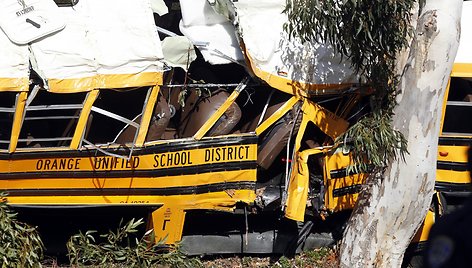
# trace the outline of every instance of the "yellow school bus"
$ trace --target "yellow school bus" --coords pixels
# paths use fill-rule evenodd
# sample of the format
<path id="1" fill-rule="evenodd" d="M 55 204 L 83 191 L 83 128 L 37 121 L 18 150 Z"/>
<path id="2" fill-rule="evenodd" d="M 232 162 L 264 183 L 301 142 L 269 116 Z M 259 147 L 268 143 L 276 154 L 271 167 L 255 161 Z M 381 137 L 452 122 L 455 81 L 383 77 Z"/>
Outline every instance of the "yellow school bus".
<path id="1" fill-rule="evenodd" d="M 438 145 L 438 154 L 435 190 L 430 210 L 429 210 L 424 223 L 413 240 L 412 249 L 423 249 L 424 243 L 428 238 L 429 230 L 437 218 L 452 212 L 464 203 L 471 193 L 471 177 L 468 159 L 468 151 L 472 143 L 472 123 L 467 119 L 472 107 L 471 102 L 472 85 L 471 81 L 472 77 L 472 66 L 469 59 L 465 60 L 462 54 L 463 50 L 459 50 L 451 75 L 447 89 L 443 106 L 441 130 Z M 461 41 L 461 48 L 465 48 L 462 44 L 471 39 L 467 34 L 463 34 L 465 40 Z M 469 8 L 468 4 L 463 7 Z"/>
<path id="2" fill-rule="evenodd" d="M 472 143 L 472 123 L 468 118 L 472 110 L 472 81 L 472 59 L 468 51 L 468 47 L 472 41 L 472 37 L 466 29 L 465 25 L 470 25 L 471 21 L 470 16 L 464 16 L 472 11 L 472 5 L 468 2 L 464 2 L 461 22 L 462 26 L 461 39 L 457 54 L 448 85 L 446 89 L 441 117 L 440 133 L 438 143 L 437 169 L 435 187 L 435 192 L 432 198 L 431 206 L 425 218 L 424 222 L 416 234 L 407 252 L 408 258 L 422 252 L 428 239 L 429 232 L 432 226 L 438 218 L 452 212 L 464 204 L 466 200 L 470 195 L 472 190 L 471 185 L 470 163 L 468 163 L 468 151 Z"/>
<path id="3" fill-rule="evenodd" d="M 0 3 L 0 24 L 0 57 L 0 191 L 7 193 L 7 202 L 25 215 L 27 221 L 40 226 L 40 231 L 49 231 L 54 236 L 62 229 L 96 228 L 100 221 L 139 215 L 147 220 L 148 228 L 154 230 L 156 240 L 171 245 L 178 243 L 187 254 L 245 252 L 250 253 L 289 252 L 333 242 L 333 237 L 327 228 L 313 228 L 315 222 L 329 218 L 331 214 L 351 208 L 363 175 L 346 175 L 346 167 L 351 163 L 348 154 L 334 150 L 336 140 L 359 116 L 368 111 L 366 97 L 372 90 L 361 85 L 351 71 L 346 77 L 327 80 L 294 79 L 294 74 L 280 66 L 280 49 L 274 48 L 268 59 L 261 58 L 260 51 L 266 51 L 266 44 L 247 34 L 252 27 L 245 28 L 246 37 L 234 35 L 238 30 L 229 19 L 219 14 L 205 1 L 170 1 L 165 12 L 149 4 L 149 0 L 129 1 L 48 1 L 36 2 L 10 0 Z M 246 21 L 242 10 L 276 20 L 272 9 L 265 13 L 240 1 L 234 8 L 239 10 L 241 25 Z M 340 66 L 336 72 L 349 72 L 347 66 Z M 282 3 L 274 3 L 273 8 L 283 8 Z M 267 28 L 283 31 L 281 25 Z M 228 36 L 229 44 L 219 42 Z M 267 35 L 275 41 L 278 35 Z M 334 72 L 331 65 L 325 72 Z M 201 7 L 202 13 L 192 12 Z"/>
<path id="4" fill-rule="evenodd" d="M 4 0 L 0 5 L 0 19 L 0 58 L 0 190 L 7 193 L 7 202 L 26 215 L 33 215 L 27 220 L 54 234 L 64 228 L 94 228 L 100 221 L 139 215 L 146 218 L 149 229 L 153 229 L 157 240 L 169 245 L 178 244 L 187 254 L 236 253 L 289 253 L 333 243 L 355 202 L 366 175 L 348 173 L 346 168 L 352 164 L 349 152 L 344 151 L 338 139 L 358 118 L 369 111 L 368 97 L 372 89 L 361 84 L 349 65 L 336 58 L 330 46 L 307 48 L 282 37 L 284 1 L 275 1 L 262 7 L 241 0 L 216 9 L 205 0 L 167 1 L 161 5 L 151 5 L 149 0 L 130 1 L 120 0 L 43 1 L 39 2 Z M 462 165 L 467 137 L 447 136 L 445 130 L 441 139 L 437 190 L 439 196 L 450 189 L 448 172 L 458 172 L 455 168 Z M 468 184 L 468 171 L 461 172 L 452 182 Z M 295 72 L 301 62 L 311 76 L 304 76 Z M 447 107 L 463 107 L 451 100 Z M 304 59 L 297 58 L 295 52 L 305 55 Z M 450 150 L 449 154 L 441 155 L 442 150 Z"/>

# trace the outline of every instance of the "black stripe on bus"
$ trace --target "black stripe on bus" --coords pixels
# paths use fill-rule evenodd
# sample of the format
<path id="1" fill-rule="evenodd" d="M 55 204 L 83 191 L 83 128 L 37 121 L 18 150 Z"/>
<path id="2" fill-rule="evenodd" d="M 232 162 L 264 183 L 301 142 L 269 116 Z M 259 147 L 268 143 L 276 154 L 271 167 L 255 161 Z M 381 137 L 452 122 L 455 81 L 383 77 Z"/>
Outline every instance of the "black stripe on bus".
<path id="1" fill-rule="evenodd" d="M 362 188 L 363 185 L 361 184 L 356 184 L 354 185 L 348 186 L 340 188 L 334 189 L 332 193 L 333 193 L 333 197 L 340 197 L 345 195 L 359 193 Z"/>
<path id="2" fill-rule="evenodd" d="M 347 170 L 346 168 L 341 168 L 343 169 L 339 169 L 330 171 L 331 180 L 332 179 L 334 179 L 346 177 L 352 175 L 360 174 L 364 172 L 357 172 L 353 167 L 352 169 L 349 173 L 348 175 Z M 368 166 L 368 170 L 372 170 L 374 166 L 370 165 Z"/>
<path id="3" fill-rule="evenodd" d="M 198 140 L 187 139 L 177 142 L 170 142 L 143 147 L 134 148 L 132 156 L 137 156 L 181 151 L 185 150 L 202 149 L 226 146 L 231 146 L 257 144 L 258 140 L 258 136 L 231 136 L 233 137 L 217 138 L 206 138 L 202 140 Z M 95 149 L 89 148 L 90 149 L 47 151 L 36 151 L 8 153 L 0 153 L 0 160 L 17 160 L 24 159 L 47 158 L 60 158 L 83 157 L 101 157 L 106 155 Z M 129 148 L 124 147 L 107 149 L 106 147 L 99 147 L 108 152 L 119 155 L 128 156 L 130 151 Z"/>
<path id="4" fill-rule="evenodd" d="M 227 183 L 219 183 L 203 185 L 190 186 L 157 188 L 104 188 L 100 189 L 94 188 L 69 188 L 59 189 L 55 188 L 41 189 L 20 189 L 6 190 L 9 197 L 20 196 L 118 196 L 149 195 L 160 196 L 183 195 L 200 194 L 225 191 L 226 190 L 255 190 L 256 182 L 229 182 Z"/>
<path id="5" fill-rule="evenodd" d="M 438 145 L 451 146 L 470 146 L 472 143 L 472 138 L 466 137 L 439 137 Z"/>
<path id="6" fill-rule="evenodd" d="M 242 161 L 240 162 L 219 163 L 182 167 L 176 167 L 160 169 L 138 170 L 111 170 L 89 171 L 64 171 L 18 172 L 0 173 L 0 180 L 9 179 L 43 178 L 114 178 L 137 177 L 157 177 L 183 175 L 191 175 L 204 173 L 226 171 L 247 170 L 256 169 L 257 165 L 255 161 Z"/>
<path id="7" fill-rule="evenodd" d="M 435 185 L 435 190 L 442 192 L 471 192 L 472 190 L 472 184 L 470 183 L 460 183 L 440 182 L 436 182 Z"/>
<path id="8" fill-rule="evenodd" d="M 455 162 L 437 161 L 437 169 L 445 170 L 462 171 L 468 171 L 468 165 L 467 163 Z"/>

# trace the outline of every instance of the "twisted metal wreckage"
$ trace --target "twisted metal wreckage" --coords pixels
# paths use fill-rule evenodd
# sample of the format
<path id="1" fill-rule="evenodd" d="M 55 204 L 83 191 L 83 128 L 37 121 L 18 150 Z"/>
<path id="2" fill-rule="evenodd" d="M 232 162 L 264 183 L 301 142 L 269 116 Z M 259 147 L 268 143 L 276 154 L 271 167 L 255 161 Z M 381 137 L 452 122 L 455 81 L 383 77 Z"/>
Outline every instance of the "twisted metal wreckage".
<path id="1" fill-rule="evenodd" d="M 7 200 L 12 206 L 29 211 L 71 211 L 93 222 L 101 216 L 138 212 L 148 216 L 148 227 L 154 229 L 157 241 L 163 239 L 168 244 L 180 243 L 182 249 L 189 254 L 225 253 L 278 253 L 291 252 L 331 243 L 345 220 L 343 212 L 352 209 L 366 174 L 347 174 L 346 168 L 351 162 L 347 145 L 336 140 L 344 131 L 369 109 L 368 96 L 373 89 L 362 85 L 350 66 L 326 44 L 302 42 L 289 38 L 282 28 L 288 17 L 283 13 L 285 1 L 226 1 L 185 0 L 175 1 L 142 0 L 128 1 L 123 0 L 81 1 L 2 0 L 0 6 L 0 95 L 0 189 L 8 193 Z M 456 198 L 470 182 L 469 171 L 464 170 L 466 142 L 470 142 L 471 125 L 454 122 L 454 113 L 470 113 L 470 104 L 466 101 L 471 85 L 465 77 L 472 77 L 470 56 L 460 50 L 452 76 L 450 97 L 443 115 L 446 119 L 440 141 L 436 203 L 442 203 L 428 214 L 423 233 L 419 232 L 416 241 L 423 241 L 435 215 L 442 214 L 446 199 Z M 472 7 L 464 2 L 464 11 Z"/>

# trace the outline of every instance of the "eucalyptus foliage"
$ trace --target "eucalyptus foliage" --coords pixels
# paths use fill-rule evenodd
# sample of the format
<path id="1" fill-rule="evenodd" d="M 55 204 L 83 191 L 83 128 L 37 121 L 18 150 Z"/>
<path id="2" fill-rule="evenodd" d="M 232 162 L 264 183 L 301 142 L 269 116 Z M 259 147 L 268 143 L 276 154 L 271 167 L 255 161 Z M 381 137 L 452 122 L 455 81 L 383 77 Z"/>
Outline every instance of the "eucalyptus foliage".
<path id="1" fill-rule="evenodd" d="M 381 1 L 361 0 L 288 0 L 286 8 L 290 23 L 286 24 L 286 28 L 291 35 L 299 37 L 305 42 L 313 39 L 331 43 L 339 52 L 350 58 L 355 69 L 370 76 L 374 68 L 381 67 L 390 67 L 394 62 L 396 54 L 405 46 L 408 35 L 411 31 L 410 23 L 411 17 L 411 10 L 416 0 L 385 0 Z M 380 66 L 384 64 L 388 66 Z"/>
<path id="2" fill-rule="evenodd" d="M 408 38 L 412 35 L 411 20 L 411 12 L 417 0 L 384 0 L 380 1 L 364 0 L 287 0 L 286 10 L 289 20 L 284 29 L 293 37 L 299 38 L 303 41 L 317 41 L 331 44 L 337 52 L 349 59 L 355 71 L 371 86 L 375 89 L 375 93 L 372 97 L 372 113 L 361 120 L 347 132 L 348 137 L 354 139 L 354 151 L 355 160 L 358 164 L 365 162 L 366 158 L 373 165 L 378 167 L 385 166 L 389 159 L 393 159 L 406 152 L 406 140 L 401 133 L 393 129 L 392 124 L 393 109 L 396 104 L 395 97 L 398 93 L 397 89 L 399 80 L 395 73 L 396 56 L 407 44 Z"/>
<path id="3" fill-rule="evenodd" d="M 0 193 L 0 267 L 41 267 L 41 262 L 43 254 L 43 244 L 36 228 L 30 226 L 24 223 L 20 222 L 16 219 L 17 214 L 10 209 L 6 201 L 6 196 L 4 193 Z"/>
<path id="4" fill-rule="evenodd" d="M 396 158 L 396 150 L 392 150 L 392 147 L 403 152 L 407 151 L 405 138 L 401 133 L 392 129 L 389 116 L 385 116 L 382 112 L 379 112 L 363 118 L 350 128 L 346 132 L 343 137 L 349 141 L 342 146 L 349 146 L 351 143 L 353 148 L 361 148 L 361 151 L 353 150 L 353 155 L 356 165 L 352 165 L 347 169 L 348 173 L 354 171 L 355 173 L 368 171 L 372 171 L 372 168 L 385 167 L 390 159 Z M 385 146 L 385 144 L 389 144 L 389 146 Z"/>
<path id="5" fill-rule="evenodd" d="M 71 265 L 81 266 L 90 265 L 105 267 L 109 267 L 110 265 L 121 264 L 125 267 L 150 267 L 154 265 L 166 265 L 172 267 L 197 267 L 202 265 L 197 259 L 189 259 L 177 250 L 163 250 L 163 243 L 154 243 L 154 236 L 152 230 L 146 232 L 142 238 L 138 239 L 136 236 L 138 229 L 143 223 L 143 219 L 135 220 L 133 219 L 124 225 L 120 224 L 116 232 L 110 231 L 106 234 L 97 234 L 97 232 L 92 230 L 77 234 L 72 236 L 67 243 L 68 254 Z"/>

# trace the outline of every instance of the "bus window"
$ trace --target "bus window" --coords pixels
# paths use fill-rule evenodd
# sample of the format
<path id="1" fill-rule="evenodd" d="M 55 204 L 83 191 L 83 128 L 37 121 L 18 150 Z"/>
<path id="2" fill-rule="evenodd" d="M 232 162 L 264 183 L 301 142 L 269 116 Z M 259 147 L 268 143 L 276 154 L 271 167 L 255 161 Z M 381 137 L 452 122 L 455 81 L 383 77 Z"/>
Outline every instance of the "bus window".
<path id="1" fill-rule="evenodd" d="M 443 131 L 443 135 L 472 135 L 472 81 L 468 78 L 451 77 L 451 80 L 448 98 L 444 120 Z"/>
<path id="2" fill-rule="evenodd" d="M 0 150 L 4 150 L 8 149 L 12 129 L 13 119 L 14 114 L 15 110 L 16 92 L 2 92 L 2 96 L 0 99 Z"/>
<path id="3" fill-rule="evenodd" d="M 101 90 L 98 98 L 95 102 L 92 108 L 92 113 L 93 119 L 91 123 L 88 136 L 86 139 L 93 144 L 103 144 L 114 143 L 118 135 L 124 130 L 130 127 L 134 130 L 130 132 L 132 137 L 130 142 L 132 142 L 139 126 L 141 113 L 142 113 L 148 91 L 148 88 L 128 89 L 123 89 L 117 90 L 105 89 Z"/>
<path id="4" fill-rule="evenodd" d="M 25 108 L 25 115 L 18 142 L 18 148 L 51 147 L 65 147 L 69 146 L 73 135 L 86 93 L 61 94 L 57 93 L 51 93 L 41 88 L 32 98 L 32 102 Z"/>

